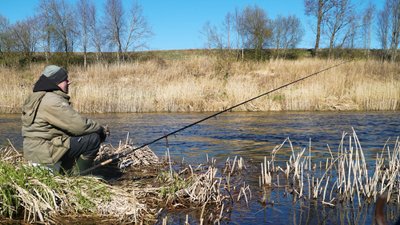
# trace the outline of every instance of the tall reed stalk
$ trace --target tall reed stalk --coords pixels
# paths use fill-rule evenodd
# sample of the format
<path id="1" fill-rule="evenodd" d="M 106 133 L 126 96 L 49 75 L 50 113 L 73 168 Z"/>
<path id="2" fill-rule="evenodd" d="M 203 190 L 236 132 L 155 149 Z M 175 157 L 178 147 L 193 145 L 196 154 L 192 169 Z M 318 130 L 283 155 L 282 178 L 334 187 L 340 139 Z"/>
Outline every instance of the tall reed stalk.
<path id="1" fill-rule="evenodd" d="M 368 166 L 363 149 L 356 133 L 353 128 L 351 135 L 344 132 L 337 151 L 336 158 L 329 148 L 330 155 L 326 160 L 326 166 L 322 174 L 318 173 L 315 166 L 312 167 L 308 166 L 311 161 L 311 150 L 308 157 L 304 155 L 306 148 L 296 152 L 288 138 L 280 145 L 272 151 L 271 161 L 264 159 L 261 170 L 262 183 L 270 185 L 275 183 L 274 180 L 266 182 L 266 177 L 278 177 L 279 173 L 283 173 L 287 179 L 286 183 L 299 199 L 306 195 L 310 199 L 315 199 L 326 205 L 333 206 L 343 203 L 353 203 L 361 207 L 363 202 L 375 202 L 378 196 L 387 193 L 387 202 L 392 201 L 394 202 L 400 198 L 398 189 L 400 182 L 398 181 L 400 160 L 400 143 L 398 138 L 392 150 L 385 146 L 381 154 L 377 154 L 374 167 Z M 274 165 L 274 160 L 285 142 L 289 143 L 292 154 L 286 162 L 286 169 L 283 169 L 279 166 L 270 169 L 268 165 Z M 326 159 L 319 159 L 322 163 Z M 273 171 L 272 174 L 266 172 Z"/>

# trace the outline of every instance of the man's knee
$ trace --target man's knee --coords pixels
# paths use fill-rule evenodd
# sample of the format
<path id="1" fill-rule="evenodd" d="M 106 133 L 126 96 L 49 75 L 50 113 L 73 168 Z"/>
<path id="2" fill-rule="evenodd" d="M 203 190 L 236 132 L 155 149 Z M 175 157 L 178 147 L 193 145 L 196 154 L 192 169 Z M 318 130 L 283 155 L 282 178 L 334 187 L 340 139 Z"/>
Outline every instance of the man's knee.
<path id="1" fill-rule="evenodd" d="M 94 145 L 99 147 L 101 143 L 101 139 L 99 134 L 95 133 L 93 133 L 89 135 L 90 144 L 91 142 Z"/>
<path id="2" fill-rule="evenodd" d="M 95 133 L 91 133 L 93 134 L 88 135 L 88 140 L 86 152 L 85 150 L 82 155 L 83 155 L 86 157 L 94 157 L 96 156 L 98 151 L 100 147 L 101 142 L 101 138 L 100 138 L 99 134 Z"/>

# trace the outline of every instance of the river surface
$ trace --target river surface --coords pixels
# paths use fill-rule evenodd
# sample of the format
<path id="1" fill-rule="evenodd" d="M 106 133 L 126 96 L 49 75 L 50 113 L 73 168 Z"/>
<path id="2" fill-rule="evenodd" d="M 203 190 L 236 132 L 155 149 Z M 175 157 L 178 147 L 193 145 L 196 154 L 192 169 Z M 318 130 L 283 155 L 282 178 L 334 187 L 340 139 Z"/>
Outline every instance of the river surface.
<path id="1" fill-rule="evenodd" d="M 381 151 L 386 142 L 391 149 L 395 140 L 400 134 L 400 112 L 232 112 L 223 114 L 182 131 L 168 138 L 169 147 L 173 161 L 197 164 L 206 162 L 207 157 L 216 159 L 218 165 L 223 165 L 228 157 L 242 156 L 248 167 L 258 168 L 264 156 L 270 156 L 273 148 L 289 137 L 295 149 L 308 148 L 310 141 L 313 151 L 312 158 L 317 159 L 328 154 L 327 145 L 333 150 L 338 148 L 343 132 L 352 133 L 353 127 L 356 132 L 360 141 L 369 164 L 373 162 L 376 153 Z M 248 206 L 242 205 L 232 211 L 228 221 L 235 224 L 373 224 L 373 206 L 368 206 L 361 209 L 348 206 L 330 208 L 308 202 L 295 202 L 278 189 L 272 190 L 269 197 L 275 203 L 263 207 L 259 202 L 258 183 L 259 173 L 250 173 L 246 181 L 252 188 L 253 194 Z M 86 116 L 97 120 L 101 123 L 110 125 L 111 135 L 108 141 L 115 146 L 120 141 L 125 141 L 128 135 L 134 144 L 140 145 L 153 140 L 212 114 L 213 113 L 154 113 L 120 114 L 99 114 Z M 0 115 L 0 146 L 6 144 L 10 141 L 17 149 L 22 149 L 22 140 L 20 132 L 20 115 Z M 166 154 L 166 140 L 160 140 L 149 147 L 159 156 Z M 393 217 L 389 221 L 393 222 L 393 218 L 400 214 L 398 207 L 388 207 Z M 184 215 L 173 217 L 177 223 L 184 223 Z"/>

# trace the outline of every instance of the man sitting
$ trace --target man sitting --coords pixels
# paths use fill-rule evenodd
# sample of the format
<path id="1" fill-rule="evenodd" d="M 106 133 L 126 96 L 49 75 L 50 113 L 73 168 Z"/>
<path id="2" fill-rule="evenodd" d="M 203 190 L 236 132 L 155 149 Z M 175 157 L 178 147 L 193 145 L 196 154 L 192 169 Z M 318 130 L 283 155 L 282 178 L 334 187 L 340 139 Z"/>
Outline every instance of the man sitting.
<path id="1" fill-rule="evenodd" d="M 76 161 L 77 171 L 83 171 L 91 167 L 101 144 L 106 139 L 106 129 L 94 120 L 88 119 L 83 117 L 70 106 L 68 91 L 69 86 L 68 73 L 65 69 L 54 65 L 49 65 L 44 70 L 34 86 L 32 94 L 26 99 L 22 108 L 22 125 L 23 147 L 24 157 L 29 161 L 33 163 L 45 165 L 57 170 L 61 165 L 62 172 L 70 172 Z"/>

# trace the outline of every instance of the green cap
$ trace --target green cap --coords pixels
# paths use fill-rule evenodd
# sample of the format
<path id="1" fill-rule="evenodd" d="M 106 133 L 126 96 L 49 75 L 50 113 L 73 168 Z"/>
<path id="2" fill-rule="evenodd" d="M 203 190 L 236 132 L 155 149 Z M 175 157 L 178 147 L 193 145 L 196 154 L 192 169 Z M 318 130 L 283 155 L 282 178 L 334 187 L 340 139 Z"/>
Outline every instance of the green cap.
<path id="1" fill-rule="evenodd" d="M 60 83 L 66 80 L 68 80 L 68 73 L 64 68 L 54 65 L 48 65 L 50 66 L 46 66 L 43 72 L 41 73 L 54 83 L 58 85 Z"/>

